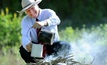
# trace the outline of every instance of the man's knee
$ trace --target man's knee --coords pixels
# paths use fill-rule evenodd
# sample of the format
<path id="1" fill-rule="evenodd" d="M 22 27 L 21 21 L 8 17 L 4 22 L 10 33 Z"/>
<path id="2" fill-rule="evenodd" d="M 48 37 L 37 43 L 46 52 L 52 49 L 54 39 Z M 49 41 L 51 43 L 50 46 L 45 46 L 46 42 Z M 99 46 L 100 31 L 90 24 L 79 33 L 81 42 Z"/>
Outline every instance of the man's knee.
<path id="1" fill-rule="evenodd" d="M 35 62 L 33 59 L 35 59 L 29 55 L 31 55 L 31 52 L 27 52 L 23 47 L 24 46 L 20 46 L 19 51 L 22 58 L 26 63 Z"/>

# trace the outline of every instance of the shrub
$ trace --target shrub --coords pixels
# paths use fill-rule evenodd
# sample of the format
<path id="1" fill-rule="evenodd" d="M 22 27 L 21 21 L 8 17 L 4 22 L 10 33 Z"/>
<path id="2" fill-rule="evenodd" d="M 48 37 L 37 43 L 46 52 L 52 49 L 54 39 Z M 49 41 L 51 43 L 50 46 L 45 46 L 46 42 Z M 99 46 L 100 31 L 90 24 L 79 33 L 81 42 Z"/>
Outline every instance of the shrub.
<path id="1" fill-rule="evenodd" d="M 5 47 L 3 46 L 8 46 L 12 47 L 13 46 L 21 44 L 20 43 L 20 37 L 21 39 L 20 30 L 21 30 L 20 26 L 21 16 L 19 18 L 19 15 L 18 17 L 16 13 L 12 14 L 10 14 L 8 13 L 8 9 L 7 7 L 6 11 L 3 11 L 2 9 L 0 16 L 0 29 L 1 27 L 0 32 L 0 48 Z"/>

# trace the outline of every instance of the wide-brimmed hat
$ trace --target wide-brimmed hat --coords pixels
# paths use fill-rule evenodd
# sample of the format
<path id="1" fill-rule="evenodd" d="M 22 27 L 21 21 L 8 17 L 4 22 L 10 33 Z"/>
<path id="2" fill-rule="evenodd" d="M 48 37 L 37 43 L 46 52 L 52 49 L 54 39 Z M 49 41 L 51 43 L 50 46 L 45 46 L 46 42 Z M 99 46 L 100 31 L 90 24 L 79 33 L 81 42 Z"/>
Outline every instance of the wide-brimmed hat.
<path id="1" fill-rule="evenodd" d="M 36 4 L 38 4 L 43 0 L 35 0 L 37 1 L 33 0 L 22 0 L 21 4 L 23 9 L 21 11 L 17 11 L 18 13 L 22 13 L 23 12 L 30 7 Z"/>

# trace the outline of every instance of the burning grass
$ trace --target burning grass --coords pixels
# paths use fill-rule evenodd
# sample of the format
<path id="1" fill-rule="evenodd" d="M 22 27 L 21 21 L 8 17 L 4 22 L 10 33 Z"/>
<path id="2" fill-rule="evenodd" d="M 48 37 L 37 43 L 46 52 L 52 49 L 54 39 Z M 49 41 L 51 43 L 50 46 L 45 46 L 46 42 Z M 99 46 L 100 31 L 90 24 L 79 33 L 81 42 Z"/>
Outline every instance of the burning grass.
<path id="1" fill-rule="evenodd" d="M 74 60 L 73 57 L 73 55 L 70 55 L 65 57 L 61 56 L 55 57 L 50 59 L 49 58 L 47 62 L 46 59 L 38 60 L 35 61 L 39 61 L 35 64 L 36 63 L 30 63 L 26 65 L 91 65 L 92 63 L 92 62 L 89 64 L 83 64 L 79 62 Z"/>

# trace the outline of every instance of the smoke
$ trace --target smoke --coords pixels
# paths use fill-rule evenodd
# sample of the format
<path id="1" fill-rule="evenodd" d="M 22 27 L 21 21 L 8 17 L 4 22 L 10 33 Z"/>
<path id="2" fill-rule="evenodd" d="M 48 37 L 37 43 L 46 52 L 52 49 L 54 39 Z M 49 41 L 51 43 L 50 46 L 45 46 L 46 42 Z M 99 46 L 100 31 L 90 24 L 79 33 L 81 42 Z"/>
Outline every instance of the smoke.
<path id="1" fill-rule="evenodd" d="M 107 42 L 104 36 L 102 35 L 100 35 L 96 33 L 88 33 L 84 32 L 82 35 L 81 39 L 76 40 L 75 42 L 71 42 L 71 43 L 73 50 L 72 52 L 74 53 L 74 58 L 76 61 L 80 61 L 79 62 L 88 64 L 92 62 L 92 65 L 107 65 L 107 45 L 103 45 L 106 44 L 107 44 Z"/>
<path id="2" fill-rule="evenodd" d="M 83 64 L 90 64 L 91 62 L 91 65 L 107 65 L 107 40 L 106 39 L 107 37 L 100 33 L 101 34 L 93 32 L 89 33 L 85 32 L 82 34 L 81 33 L 81 38 L 80 38 L 73 42 L 71 41 L 70 43 L 72 47 L 72 50 L 68 50 L 70 51 L 69 54 L 70 52 L 73 53 L 74 56 L 73 57 L 74 60 Z M 59 57 L 55 57 L 54 55 L 52 55 L 45 58 L 46 63 L 47 62 L 51 62 L 51 60 L 55 60 Z M 59 54 L 60 55 L 62 55 L 66 52 L 63 52 L 67 50 L 62 50 L 64 51 L 60 51 Z M 64 46 L 63 48 L 65 48 Z M 62 57 L 64 57 L 63 55 Z"/>
<path id="3" fill-rule="evenodd" d="M 43 61 L 48 62 L 50 62 L 50 64 L 53 60 L 55 63 L 56 59 L 58 63 L 59 61 L 60 60 L 63 59 L 64 62 L 64 59 L 68 59 L 68 56 L 69 57 L 73 56 L 72 55 L 71 50 L 72 52 L 72 48 L 70 44 L 66 42 L 60 41 L 61 42 L 57 42 L 53 44 L 54 48 L 53 48 L 56 52 L 49 56 L 47 56 L 43 59 L 46 59 Z M 71 58 L 69 58 L 70 60 Z M 59 59 L 59 60 L 58 60 L 58 59 Z"/>

